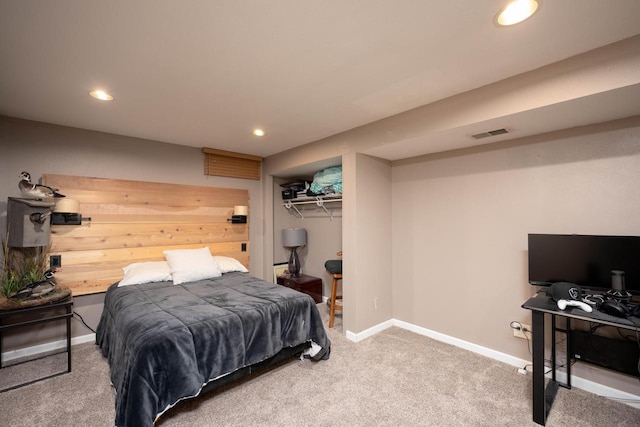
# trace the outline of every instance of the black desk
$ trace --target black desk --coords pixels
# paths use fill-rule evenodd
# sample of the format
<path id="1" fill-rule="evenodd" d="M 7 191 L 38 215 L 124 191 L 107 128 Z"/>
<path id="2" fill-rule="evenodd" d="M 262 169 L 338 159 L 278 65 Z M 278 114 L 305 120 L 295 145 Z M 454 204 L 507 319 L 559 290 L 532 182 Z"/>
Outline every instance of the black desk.
<path id="1" fill-rule="evenodd" d="M 559 386 L 571 388 L 571 376 L 570 363 L 567 363 L 567 384 L 560 384 L 556 379 L 555 341 L 556 323 L 556 316 L 564 317 L 567 321 L 566 330 L 570 329 L 571 318 L 599 324 L 637 331 L 636 325 L 628 319 L 620 318 L 594 310 L 590 314 L 577 307 L 567 307 L 565 311 L 557 309 L 557 304 L 549 297 L 540 293 L 524 303 L 522 307 L 532 311 L 532 331 L 533 397 L 533 421 L 541 425 L 545 425 L 547 416 L 552 405 Z M 552 377 L 545 389 L 545 381 L 544 350 L 545 342 L 545 314 L 551 314 L 553 336 L 551 352 L 552 364 Z M 571 355 L 570 340 L 567 338 L 567 359 Z"/>
<path id="2" fill-rule="evenodd" d="M 67 363 L 67 370 L 59 372 L 14 386 L 0 390 L 0 392 L 4 392 L 31 384 L 35 382 L 71 372 L 71 319 L 73 315 L 72 310 L 73 301 L 71 296 L 63 300 L 42 305 L 18 309 L 14 310 L 0 311 L 0 369 L 3 369 L 1 352 L 2 348 L 2 335 L 3 331 L 30 325 L 60 320 L 66 320 L 66 341 Z M 38 315 L 43 314 L 43 316 L 34 319 L 26 320 L 20 320 L 25 314 Z M 18 363 L 25 363 L 40 359 L 40 357 Z M 61 351 L 43 356 L 48 357 L 62 352 Z"/>

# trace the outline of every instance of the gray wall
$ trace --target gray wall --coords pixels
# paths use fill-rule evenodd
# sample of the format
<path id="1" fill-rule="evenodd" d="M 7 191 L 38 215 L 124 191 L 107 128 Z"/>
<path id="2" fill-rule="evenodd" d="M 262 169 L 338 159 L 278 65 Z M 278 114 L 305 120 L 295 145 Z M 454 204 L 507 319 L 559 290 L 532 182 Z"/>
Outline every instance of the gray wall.
<path id="1" fill-rule="evenodd" d="M 356 160 L 347 162 L 349 175 L 353 179 L 347 180 L 350 197 L 346 201 L 347 226 L 344 233 L 345 243 L 351 262 L 347 263 L 344 268 L 345 284 L 345 308 L 344 319 L 351 332 L 360 332 L 393 318 L 392 289 L 394 281 L 392 259 L 392 169 L 389 161 L 361 154 L 348 157 Z"/>
<path id="2" fill-rule="evenodd" d="M 260 278 L 263 270 L 263 251 L 262 190 L 260 181 L 204 176 L 204 157 L 199 149 L 122 136 L 16 119 L 0 116 L 0 229 L 4 236 L 6 229 L 6 197 L 20 197 L 18 185 L 20 171 L 29 171 L 35 182 L 45 173 L 150 181 L 218 187 L 248 189 L 250 196 L 250 256 L 251 272 Z M 62 328 L 42 326 L 26 334 L 22 331 L 10 334 L 3 344 L 3 352 L 64 338 Z M 102 310 L 103 294 L 74 298 L 74 308 L 91 327 L 96 328 Z M 73 320 L 72 333 L 74 337 L 91 333 L 79 321 Z"/>
<path id="3" fill-rule="evenodd" d="M 508 323 L 513 320 L 531 324 L 531 313 L 519 307 L 538 290 L 528 284 L 527 233 L 538 233 L 624 235 L 640 235 L 640 116 L 608 123 L 563 131 L 520 140 L 401 161 L 393 163 L 393 315 L 397 319 L 527 360 L 531 359 L 526 341 L 514 337 Z M 604 376 L 585 364 L 578 364 L 574 373 L 597 382 L 612 381 L 614 387 L 638 394 L 637 380 L 607 372 Z"/>

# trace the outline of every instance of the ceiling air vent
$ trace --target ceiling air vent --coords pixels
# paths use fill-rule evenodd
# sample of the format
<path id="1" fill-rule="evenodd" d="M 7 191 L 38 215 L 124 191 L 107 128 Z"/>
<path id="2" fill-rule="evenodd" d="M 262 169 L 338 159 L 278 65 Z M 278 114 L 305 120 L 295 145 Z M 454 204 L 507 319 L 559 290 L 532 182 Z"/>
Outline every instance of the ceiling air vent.
<path id="1" fill-rule="evenodd" d="M 509 133 L 508 129 L 500 128 L 502 129 L 498 129 L 472 135 L 473 139 L 480 139 L 493 136 Z"/>

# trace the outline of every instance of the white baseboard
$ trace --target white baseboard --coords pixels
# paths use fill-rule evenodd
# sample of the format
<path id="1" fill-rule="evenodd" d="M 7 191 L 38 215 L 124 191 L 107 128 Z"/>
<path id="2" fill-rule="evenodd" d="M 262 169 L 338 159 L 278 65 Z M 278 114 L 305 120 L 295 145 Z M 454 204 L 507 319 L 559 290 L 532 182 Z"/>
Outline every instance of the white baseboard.
<path id="1" fill-rule="evenodd" d="M 16 350 L 8 351 L 2 354 L 2 361 L 5 362 L 23 357 L 36 355 L 42 353 L 66 348 L 66 340 L 61 340 L 53 342 L 37 345 Z M 71 346 L 89 342 L 95 342 L 95 334 L 90 334 L 81 336 L 71 339 Z"/>
<path id="2" fill-rule="evenodd" d="M 346 338 L 354 342 L 358 342 L 370 337 L 394 325 L 394 321 L 395 320 L 391 319 L 370 328 L 357 334 L 350 331 L 346 331 Z"/>
<path id="3" fill-rule="evenodd" d="M 394 319 L 393 321 L 394 325 L 399 327 L 436 340 L 459 347 L 510 365 L 516 367 L 521 368 L 531 363 L 532 362 L 522 359 L 485 347 L 457 338 L 453 337 L 425 328 L 421 327 L 402 321 Z"/>
<path id="4" fill-rule="evenodd" d="M 358 342 L 370 337 L 392 326 L 396 326 L 401 328 L 445 343 L 450 344 L 499 361 L 518 368 L 521 368 L 527 365 L 531 365 L 531 361 L 522 359 L 485 347 L 453 337 L 425 328 L 421 327 L 396 319 L 392 319 L 381 323 L 359 333 L 354 333 L 350 331 L 346 331 L 346 338 L 354 342 Z M 640 396 L 623 391 L 573 375 L 572 376 L 572 386 L 600 396 L 616 400 L 634 407 L 640 408 Z M 566 373 L 557 371 L 558 380 L 566 383 Z M 546 376 L 550 377 L 550 373 Z"/>

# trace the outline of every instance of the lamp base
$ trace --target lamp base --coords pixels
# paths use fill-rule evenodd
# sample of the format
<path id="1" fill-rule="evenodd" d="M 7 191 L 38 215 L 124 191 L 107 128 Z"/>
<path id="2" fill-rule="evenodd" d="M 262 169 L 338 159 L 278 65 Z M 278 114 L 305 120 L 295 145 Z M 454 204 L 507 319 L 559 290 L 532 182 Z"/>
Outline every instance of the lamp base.
<path id="1" fill-rule="evenodd" d="M 297 252 L 297 247 L 292 247 L 291 252 L 288 263 L 288 270 L 290 275 L 296 277 L 300 276 L 300 269 L 301 271 L 300 261 Z"/>

